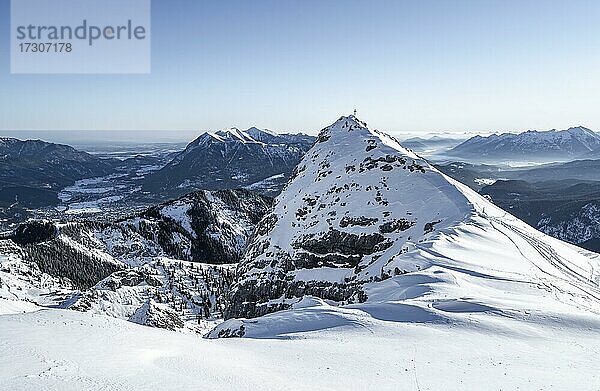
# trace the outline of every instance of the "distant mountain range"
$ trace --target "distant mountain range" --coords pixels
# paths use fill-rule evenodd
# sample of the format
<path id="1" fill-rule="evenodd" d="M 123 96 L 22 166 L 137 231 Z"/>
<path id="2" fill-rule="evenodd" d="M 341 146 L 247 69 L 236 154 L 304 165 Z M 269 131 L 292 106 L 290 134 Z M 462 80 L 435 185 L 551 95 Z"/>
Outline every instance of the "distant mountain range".
<path id="1" fill-rule="evenodd" d="M 582 126 L 565 130 L 535 131 L 529 131 L 518 134 L 508 133 L 491 135 L 486 137 L 476 136 L 469 139 L 448 151 L 446 155 L 479 161 L 490 160 L 499 160 L 506 161 L 511 159 L 532 161 L 551 160 L 563 160 L 589 157 L 593 155 L 600 156 L 600 135 Z"/>
<path id="2" fill-rule="evenodd" d="M 463 139 L 452 138 L 448 137 L 434 136 L 429 138 L 413 137 L 405 140 L 401 142 L 403 146 L 421 154 L 427 155 L 432 153 L 436 153 L 453 148 L 465 140 Z"/>
<path id="3" fill-rule="evenodd" d="M 577 160 L 575 161 L 560 163 L 553 163 L 521 167 L 512 167 L 504 165 L 481 164 L 477 164 L 462 162 L 453 162 L 445 164 L 439 164 L 435 167 L 445 174 L 465 184 L 478 192 L 483 187 L 491 184 L 498 180 L 521 180 L 529 182 L 542 182 L 550 180 L 576 180 L 580 182 L 593 181 L 600 181 L 600 160 Z"/>
<path id="4" fill-rule="evenodd" d="M 104 176 L 114 171 L 112 161 L 104 160 L 66 145 L 50 143 L 38 140 L 28 140 L 24 141 L 13 138 L 0 138 L 0 205 L 12 204 L 17 200 L 22 204 L 33 207 L 57 203 L 58 199 L 57 193 L 63 188 L 72 184 L 76 181 L 84 178 Z"/>
<path id="5" fill-rule="evenodd" d="M 600 251 L 600 160 L 580 160 L 571 162 L 548 164 L 530 167 L 513 168 L 504 166 L 480 165 L 458 162 L 436 166 L 440 171 L 488 197 L 497 205 L 536 228 L 552 236 L 593 251 Z"/>
<path id="6" fill-rule="evenodd" d="M 138 181 L 144 191 L 127 197 L 135 202 L 151 202 L 177 197 L 196 190 L 244 188 L 267 195 L 275 195 L 280 192 L 298 162 L 314 143 L 315 137 L 302 134 L 279 134 L 254 127 L 244 131 L 235 128 L 203 134 L 181 151 L 158 156 L 140 155 L 124 159 L 116 159 L 105 155 L 101 157 L 78 150 L 70 146 L 37 140 L 21 140 L 14 138 L 0 138 L 0 219 L 11 220 L 27 214 L 23 208 L 41 208 L 60 204 L 59 193 L 81 179 L 105 177 L 114 174 L 119 178 L 130 178 L 133 182 Z M 108 197 L 106 192 L 90 193 L 85 198 L 74 202 L 93 202 L 95 197 Z"/>
<path id="7" fill-rule="evenodd" d="M 315 141 L 315 137 L 302 134 L 277 134 L 270 131 L 253 128 L 243 131 L 236 128 L 221 131 L 204 133 L 191 143 L 169 163 L 162 169 L 148 176 L 144 181 L 143 190 L 153 192 L 177 195 L 200 189 L 213 190 L 242 187 L 248 187 L 266 194 L 278 194 L 295 167 Z"/>

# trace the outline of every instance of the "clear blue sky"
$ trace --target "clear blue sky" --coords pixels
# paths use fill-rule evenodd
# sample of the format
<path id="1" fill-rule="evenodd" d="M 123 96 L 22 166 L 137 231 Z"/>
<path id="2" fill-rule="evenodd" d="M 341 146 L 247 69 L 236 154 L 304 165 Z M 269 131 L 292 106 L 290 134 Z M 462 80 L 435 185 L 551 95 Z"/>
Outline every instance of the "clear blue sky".
<path id="1" fill-rule="evenodd" d="M 148 75 L 10 75 L 9 46 L 9 0 L 0 0 L 0 129 L 164 129 L 168 130 L 215 129 L 231 126 L 246 127 L 254 125 L 281 131 L 316 131 L 356 107 L 360 117 L 379 129 L 390 131 L 475 131 L 544 129 L 583 125 L 600 131 L 600 1 L 485 1 L 437 1 L 265 0 L 243 1 L 161 0 L 152 1 L 152 73 Z"/>

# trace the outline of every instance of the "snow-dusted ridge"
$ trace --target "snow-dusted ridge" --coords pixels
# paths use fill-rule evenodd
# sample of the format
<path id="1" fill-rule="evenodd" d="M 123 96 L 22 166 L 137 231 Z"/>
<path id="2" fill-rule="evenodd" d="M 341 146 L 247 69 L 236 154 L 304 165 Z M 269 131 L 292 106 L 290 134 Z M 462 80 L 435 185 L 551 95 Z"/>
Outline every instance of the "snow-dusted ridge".
<path id="1" fill-rule="evenodd" d="M 289 332 L 297 331 L 297 319 L 306 318 L 302 330 L 326 328 L 329 323 L 319 321 L 334 313 L 341 316 L 350 309 L 376 319 L 401 322 L 465 322 L 475 316 L 493 324 L 495 317 L 508 317 L 534 322 L 575 322 L 576 318 L 600 315 L 600 264 L 596 255 L 544 235 L 495 206 L 470 189 L 442 174 L 418 156 L 401 146 L 394 138 L 370 129 L 354 116 L 347 116 L 321 131 L 318 142 L 306 155 L 282 194 L 276 200 L 274 211 L 259 224 L 257 236 L 238 270 L 242 277 L 233 289 L 227 316 L 234 318 L 259 318 L 251 320 L 230 320 L 216 329 L 210 336 L 236 335 L 243 324 L 244 336 L 268 336 L 277 321 L 276 335 L 286 334 L 286 318 Z M 299 298 L 317 296 L 323 300 L 308 305 Z M 279 310 L 288 310 L 283 313 L 261 316 Z"/>

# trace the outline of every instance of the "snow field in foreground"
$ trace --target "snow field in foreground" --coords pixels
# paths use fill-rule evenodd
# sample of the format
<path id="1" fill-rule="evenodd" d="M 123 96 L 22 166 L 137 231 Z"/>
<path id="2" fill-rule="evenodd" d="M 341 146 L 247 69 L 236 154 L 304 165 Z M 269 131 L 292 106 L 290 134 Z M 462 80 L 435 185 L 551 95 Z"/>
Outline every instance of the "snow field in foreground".
<path id="1" fill-rule="evenodd" d="M 351 321 L 329 330 L 296 334 L 284 339 L 230 339 L 208 340 L 196 336 L 150 328 L 107 317 L 60 310 L 44 310 L 25 314 L 0 316 L 0 389 L 9 390 L 217 390 L 340 390 L 441 390 L 598 390 L 600 383 L 600 333 L 591 329 L 540 327 L 502 318 L 506 330 L 516 331 L 494 333 L 447 325 L 415 324 L 374 321 L 359 324 Z"/>

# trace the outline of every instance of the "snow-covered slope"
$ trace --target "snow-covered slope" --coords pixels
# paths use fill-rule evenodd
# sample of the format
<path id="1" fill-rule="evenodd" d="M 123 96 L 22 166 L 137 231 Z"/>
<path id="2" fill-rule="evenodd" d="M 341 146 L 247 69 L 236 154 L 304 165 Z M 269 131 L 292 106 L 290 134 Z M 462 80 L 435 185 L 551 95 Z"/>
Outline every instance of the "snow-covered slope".
<path id="1" fill-rule="evenodd" d="M 170 329 L 202 329 L 216 320 L 212 313 L 207 319 L 196 319 L 208 297 L 219 313 L 227 283 L 218 275 L 232 266 L 210 266 L 164 258 L 159 245 L 145 238 L 127 224 L 97 228 L 68 237 L 77 244 L 105 253 L 124 266 L 78 297 L 76 306 L 88 306 L 85 313 L 43 308 L 8 296 L 13 289 L 0 290 L 0 373 L 0 389 L 111 390 L 201 389 L 220 390 L 342 390 L 479 390 L 483 389 L 566 390 L 597 391 L 600 378 L 599 256 L 544 235 L 497 208 L 471 190 L 446 177 L 386 135 L 369 129 L 353 116 L 343 118 L 321 132 L 318 144 L 308 153 L 272 211 L 260 222 L 250 250 L 239 267 L 240 277 L 231 297 L 229 315 L 253 318 L 230 319 L 214 329 L 206 340 L 194 333 L 180 333 L 141 326 L 136 323 Z M 161 211 L 183 231 L 188 227 L 180 204 Z M 4 253 L 19 253 L 7 240 Z"/>
<path id="2" fill-rule="evenodd" d="M 233 280 L 233 265 L 211 265 L 167 258 L 158 244 L 143 237 L 135 230 L 116 224 L 101 226 L 71 223 L 60 227 L 57 238 L 36 243 L 18 245 L 11 240 L 0 240 L 0 314 L 26 312 L 50 308 L 66 308 L 78 311 L 105 315 L 149 326 L 178 330 L 187 330 L 204 334 L 220 322 L 225 304 L 225 296 Z"/>
<path id="3" fill-rule="evenodd" d="M 321 132 L 318 143 L 306 155 L 286 189 L 276 200 L 274 211 L 259 224 L 257 235 L 239 269 L 240 279 L 233 289 L 227 318 L 252 318 L 283 309 L 291 309 L 277 321 L 277 333 L 285 333 L 286 323 L 293 330 L 298 321 L 303 318 L 315 328 L 329 327 L 327 322 L 312 322 L 323 314 L 353 312 L 382 320 L 401 322 L 463 323 L 475 315 L 490 323 L 497 317 L 511 317 L 533 322 L 544 321 L 569 322 L 579 316 L 600 315 L 600 265 L 597 255 L 548 237 L 496 207 L 467 187 L 445 176 L 385 134 L 368 129 L 364 123 L 352 116 L 341 118 Z M 214 331 L 211 336 L 236 334 L 243 325 L 245 336 L 269 324 L 270 316 L 250 321 L 228 321 Z M 300 297 L 316 296 L 324 300 L 304 302 Z"/>
<path id="4" fill-rule="evenodd" d="M 600 382 L 600 350 L 596 323 L 563 325 L 559 328 L 543 328 L 506 319 L 501 330 L 471 329 L 449 325 L 394 323 L 349 314 L 338 318 L 337 327 L 328 331 L 306 332 L 283 339 L 241 339 L 207 340 L 195 335 L 150 328 L 106 317 L 60 310 L 47 310 L 24 314 L 0 316 L 0 390 L 54 390 L 58 391 L 125 390 L 363 390 L 399 391 L 430 390 L 513 390 L 596 391 Z"/>
<path id="5" fill-rule="evenodd" d="M 555 130 L 545 131 L 529 131 L 519 134 L 507 133 L 491 135 L 487 137 L 477 136 L 465 141 L 449 151 L 447 155 L 479 160 L 486 159 L 526 159 L 531 161 L 548 159 L 557 160 L 588 156 L 590 152 L 600 148 L 600 135 L 584 127 L 579 126 L 559 131 Z"/>

